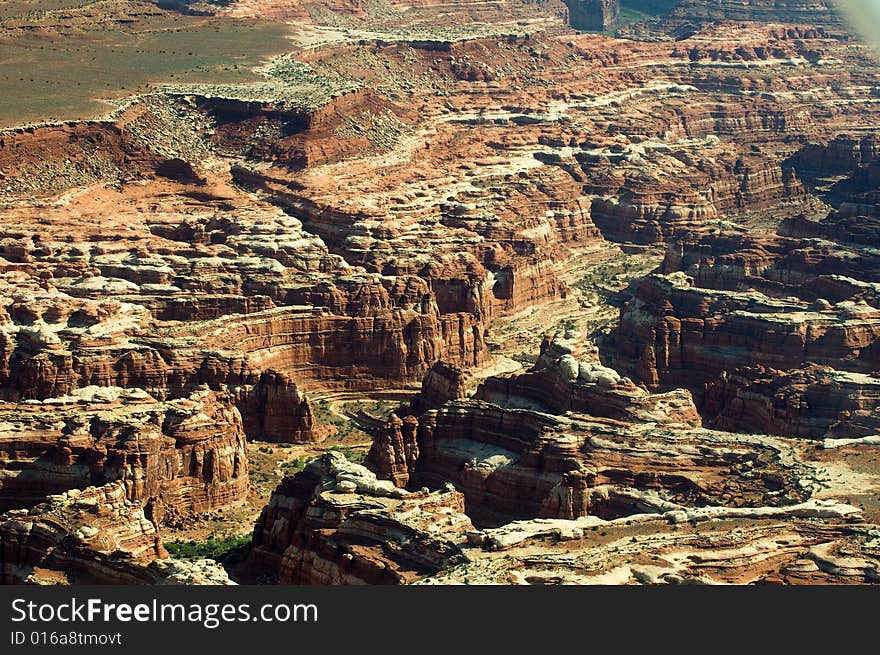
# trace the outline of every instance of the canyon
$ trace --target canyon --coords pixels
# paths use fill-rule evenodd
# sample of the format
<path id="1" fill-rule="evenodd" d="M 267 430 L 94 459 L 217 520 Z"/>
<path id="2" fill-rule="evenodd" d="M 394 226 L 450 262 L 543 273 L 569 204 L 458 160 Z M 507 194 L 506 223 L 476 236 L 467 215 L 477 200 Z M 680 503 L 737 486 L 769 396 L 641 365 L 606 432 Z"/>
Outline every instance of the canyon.
<path id="1" fill-rule="evenodd" d="M 210 69 L 169 48 L 157 78 L 88 98 L 104 107 L 56 121 L 48 114 L 0 129 L 0 546 L 3 583 L 437 584 L 876 583 L 880 578 L 880 465 L 875 453 L 880 418 L 880 269 L 877 265 L 878 62 L 828 2 L 632 2 L 572 0 L 481 2 L 149 2 L 141 0 L 3 17 L 0 32 L 87 33 L 99 18 L 158 30 L 256 29 L 269 23 L 283 32 L 283 46 L 248 67 L 243 52 Z M 236 563 L 171 556 L 181 545 L 218 538 L 249 541 L 248 555 Z"/>

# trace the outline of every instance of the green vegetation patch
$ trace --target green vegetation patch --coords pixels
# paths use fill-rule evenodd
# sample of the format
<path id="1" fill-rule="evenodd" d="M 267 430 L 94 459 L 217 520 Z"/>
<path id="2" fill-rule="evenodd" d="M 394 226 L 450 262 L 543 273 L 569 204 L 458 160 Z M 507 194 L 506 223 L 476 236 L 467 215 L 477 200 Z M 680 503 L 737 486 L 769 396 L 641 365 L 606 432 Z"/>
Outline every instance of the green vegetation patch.
<path id="1" fill-rule="evenodd" d="M 247 556 L 251 548 L 252 542 L 251 534 L 219 538 L 211 536 L 204 542 L 190 541 L 165 542 L 164 546 L 171 556 L 180 559 L 211 559 L 225 566 L 230 566 L 243 561 Z"/>
<path id="2" fill-rule="evenodd" d="M 349 462 L 358 464 L 362 464 L 365 462 L 367 453 L 362 450 L 357 450 L 352 448 L 335 446 L 329 449 L 332 451 L 339 452 L 344 455 Z"/>
<path id="3" fill-rule="evenodd" d="M 310 457 L 302 456 L 294 459 L 293 461 L 284 463 L 281 466 L 286 475 L 293 475 L 303 470 L 310 459 Z"/>

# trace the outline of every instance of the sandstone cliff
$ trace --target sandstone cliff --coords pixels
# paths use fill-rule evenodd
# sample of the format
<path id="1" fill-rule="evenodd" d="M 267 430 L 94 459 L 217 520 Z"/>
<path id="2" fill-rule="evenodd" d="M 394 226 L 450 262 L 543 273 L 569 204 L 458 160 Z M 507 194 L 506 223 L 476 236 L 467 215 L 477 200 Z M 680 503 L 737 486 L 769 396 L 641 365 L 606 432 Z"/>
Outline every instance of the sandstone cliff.
<path id="1" fill-rule="evenodd" d="M 246 499 L 248 492 L 248 465 L 241 417 L 229 398 L 204 388 L 177 400 L 158 402 L 142 391 L 92 386 L 68 396 L 20 404 L 0 403 L 0 462 L 0 508 L 27 508 L 45 500 L 48 495 L 118 481 L 127 500 L 146 505 L 153 520 L 160 523 L 166 511 L 183 513 L 200 512 Z"/>
<path id="2" fill-rule="evenodd" d="M 232 584 L 223 568 L 211 560 L 182 561 L 168 558 L 155 524 L 146 518 L 140 506 L 128 500 L 124 483 L 120 481 L 97 487 L 77 489 L 49 497 L 46 502 L 29 510 L 13 510 L 0 515 L 0 583 L 12 584 Z"/>
<path id="3" fill-rule="evenodd" d="M 461 494 L 451 489 L 410 493 L 376 477 L 363 467 L 349 462 L 341 454 L 329 452 L 308 464 L 304 471 L 283 481 L 275 491 L 255 527 L 251 565 L 264 573 L 269 572 L 280 584 L 397 584 L 410 582 L 466 560 L 458 544 L 472 526 L 464 511 L 464 501 Z"/>

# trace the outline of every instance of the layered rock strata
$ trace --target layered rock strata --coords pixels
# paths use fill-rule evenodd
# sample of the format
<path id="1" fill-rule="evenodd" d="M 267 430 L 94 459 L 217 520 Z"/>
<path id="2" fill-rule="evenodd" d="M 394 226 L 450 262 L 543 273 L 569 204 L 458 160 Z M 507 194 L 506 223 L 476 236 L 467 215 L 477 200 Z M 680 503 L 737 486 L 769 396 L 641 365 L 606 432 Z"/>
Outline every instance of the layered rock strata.
<path id="1" fill-rule="evenodd" d="M 696 232 L 671 245 L 658 272 L 642 281 L 621 311 L 619 323 L 604 348 L 605 359 L 651 390 L 684 386 L 693 391 L 706 424 L 724 429 L 770 433 L 811 438 L 857 438 L 874 431 L 872 415 L 876 412 L 877 332 L 880 302 L 876 251 L 856 232 L 836 242 L 793 233 L 794 221 L 786 221 L 779 230 L 787 236 L 751 234 L 733 225 L 713 234 Z M 820 177 L 850 171 L 843 180 L 857 180 L 863 160 L 872 160 L 871 138 L 857 141 L 840 138 L 824 149 L 804 147 L 798 161 L 813 161 L 812 174 Z M 835 224 L 836 210 L 820 223 L 801 219 L 811 225 Z M 863 193 L 864 184 L 850 186 L 849 199 Z"/>
<path id="2" fill-rule="evenodd" d="M 742 368 L 722 373 L 719 379 L 708 386 L 702 412 L 709 423 L 719 429 L 744 432 L 760 432 L 820 439 L 855 439 L 877 434 L 880 427 L 878 419 L 880 377 L 817 366 L 781 371 L 758 366 Z"/>
<path id="3" fill-rule="evenodd" d="M 418 417 L 394 418 L 377 433 L 368 461 L 377 473 L 399 484 L 436 486 L 450 481 L 464 494 L 468 515 L 480 523 L 498 525 L 512 520 L 538 517 L 573 519 L 589 515 L 611 518 L 640 512 L 638 502 L 628 502 L 625 489 L 654 490 L 673 502 L 683 503 L 745 506 L 786 504 L 803 497 L 795 476 L 778 449 L 758 439 L 736 438 L 699 428 L 699 417 L 687 391 L 651 396 L 608 368 L 577 360 L 563 342 L 546 343 L 535 370 L 506 378 L 488 378 L 479 388 L 473 399 L 453 400 Z"/>
<path id="4" fill-rule="evenodd" d="M 7 584 L 232 584 L 222 566 L 210 560 L 181 561 L 169 558 L 163 546 L 155 523 L 146 518 L 140 505 L 129 500 L 125 483 L 118 481 L 99 487 L 71 490 L 59 495 L 51 495 L 47 501 L 28 510 L 12 510 L 0 515 L 0 582 Z"/>
<path id="5" fill-rule="evenodd" d="M 312 462 L 303 473 L 286 479 L 274 494 L 257 527 L 252 567 L 286 581 L 353 583 L 372 582 L 435 584 L 768 584 L 859 584 L 880 582 L 877 526 L 865 522 L 857 506 L 812 496 L 825 472 L 799 460 L 790 446 L 771 437 L 736 435 L 680 426 L 661 429 L 654 423 L 625 423 L 569 412 L 560 416 L 534 410 L 510 409 L 475 400 L 456 400 L 413 421 L 416 427 L 430 426 L 430 432 L 420 434 L 418 466 L 437 473 L 437 480 L 452 480 L 463 491 L 409 492 L 373 477 L 334 453 Z M 413 512 L 407 512 L 403 530 L 399 511 L 408 498 L 418 505 L 430 497 L 456 499 L 453 508 L 444 500 L 439 528 L 436 510 L 418 512 L 420 526 L 427 524 L 445 546 L 456 543 L 455 557 L 438 557 L 436 542 L 431 542 L 429 565 L 411 566 L 411 548 L 423 555 L 424 536 L 412 532 Z M 473 530 L 460 512 L 464 512 L 489 526 Z M 376 544 L 377 524 L 392 530 Z M 370 526 L 362 526 L 361 512 L 370 516 Z M 398 548 L 401 533 L 407 535 L 404 549 Z M 381 565 L 386 575 L 374 576 Z"/>
<path id="6" fill-rule="evenodd" d="M 880 560 L 876 526 L 859 524 L 858 508 L 833 502 L 806 504 L 774 512 L 727 511 L 717 508 L 688 512 L 672 509 L 665 514 L 633 516 L 609 521 L 594 517 L 576 520 L 538 520 L 513 523 L 503 527 L 472 534 L 472 541 L 482 548 L 503 551 L 504 557 L 471 556 L 472 561 L 423 580 L 419 584 L 494 584 L 549 585 L 568 584 L 603 585 L 760 584 L 765 585 L 878 584 Z M 549 540 L 553 552 L 536 553 L 536 549 L 544 549 Z"/>
<path id="7" fill-rule="evenodd" d="M 188 2 L 187 11 L 216 11 L 216 21 L 258 16 L 290 24 L 290 52 L 272 59 L 248 83 L 168 85 L 120 103 L 105 119 L 18 128 L 0 133 L 0 393 L 5 440 L 0 499 L 31 506 L 56 492 L 92 484 L 120 484 L 129 500 L 147 500 L 149 519 L 236 502 L 244 490 L 243 438 L 310 443 L 322 436 L 308 394 L 410 387 L 424 379 L 422 394 L 378 432 L 367 462 L 388 484 L 329 455 L 279 486 L 255 533 L 254 566 L 285 582 L 404 582 L 451 572 L 460 581 L 478 560 L 486 578 L 552 582 L 560 563 L 534 563 L 537 538 L 574 535 L 585 556 L 564 574 L 584 582 L 591 555 L 622 581 L 871 581 L 876 572 L 876 538 L 851 507 L 813 498 L 816 477 L 790 442 L 702 429 L 696 407 L 709 427 L 815 437 L 860 437 L 874 430 L 877 290 L 876 65 L 823 2 L 650 3 L 643 8 L 660 17 L 625 27 L 627 40 L 565 29 L 562 2 L 310 3 L 242 0 L 224 7 Z M 606 240 L 622 242 L 628 253 L 671 245 L 659 272 L 635 288 L 600 362 L 581 360 L 564 344 L 547 342 L 533 371 L 485 381 L 474 398 L 467 399 L 467 370 L 485 362 L 490 322 L 569 299 L 583 253 L 611 249 Z M 590 532 L 594 527 L 631 540 L 637 523 L 689 525 L 691 521 L 726 525 L 722 541 L 668 533 L 642 552 L 670 559 L 662 571 L 623 561 Z M 516 541 L 509 534 L 531 534 L 510 569 L 481 554 Z M 609 28 L 617 2 L 571 2 Z M 108 10 L 100 2 L 63 13 L 79 27 Z M 12 21 L 21 31 L 47 35 L 37 18 Z M 472 535 L 464 509 L 491 530 Z M 53 546 L 35 539 L 31 562 Z M 514 519 L 541 520 L 533 526 L 498 526 Z"/>
<path id="8" fill-rule="evenodd" d="M 43 501 L 50 495 L 118 481 L 128 501 L 146 504 L 153 520 L 160 522 L 167 511 L 184 514 L 205 511 L 246 499 L 249 481 L 245 437 L 239 413 L 229 397 L 202 388 L 181 399 L 159 402 L 141 390 L 93 386 L 75 391 L 74 395 L 24 403 L 0 403 L 0 508 L 27 508 Z"/>
<path id="9" fill-rule="evenodd" d="M 467 531 L 473 527 L 465 514 L 463 496 L 451 488 L 433 492 L 408 492 L 376 477 L 362 466 L 350 463 L 340 453 L 328 452 L 309 463 L 301 473 L 285 478 L 275 491 L 256 524 L 250 564 L 264 575 L 271 574 L 277 582 L 284 584 L 397 584 L 409 582 L 466 561 L 460 546 Z"/>
<path id="10" fill-rule="evenodd" d="M 862 64 L 866 53 L 834 31 L 800 26 L 724 25 L 671 42 L 616 41 L 604 36 L 540 32 L 419 42 L 395 39 L 307 49 L 277 59 L 265 69 L 266 82 L 252 87 L 172 88 L 128 102 L 106 120 L 5 132 L 0 147 L 1 191 L 12 221 L 0 244 L 9 289 L 34 289 L 34 299 L 8 308 L 0 348 L 3 394 L 10 399 L 51 397 L 91 384 L 142 388 L 154 395 L 180 395 L 200 383 L 234 394 L 250 437 L 301 443 L 319 438 L 304 391 L 335 386 L 365 390 L 386 384 L 414 384 L 440 359 L 465 369 L 484 360 L 486 325 L 494 318 L 566 296 L 559 270 L 573 264 L 580 249 L 605 247 L 602 236 L 645 244 L 671 240 L 708 221 L 762 211 L 797 216 L 810 200 L 799 173 L 811 176 L 809 152 L 789 166 L 779 163 L 797 151 L 791 140 L 827 136 L 841 123 L 872 124 L 871 75 Z M 284 214 L 231 184 L 230 178 L 285 209 Z M 73 194 L 60 205 L 43 202 L 56 194 Z M 23 305 L 45 304 L 45 313 L 28 314 Z M 65 170 L 45 166 L 62 157 Z M 534 77 L 539 68 L 553 88 Z"/>
<path id="11" fill-rule="evenodd" d="M 811 363 L 867 374 L 879 368 L 877 341 L 880 311 L 863 301 L 813 303 L 797 298 L 777 299 L 755 291 L 731 291 L 696 287 L 692 279 L 681 272 L 667 275 L 656 274 L 644 279 L 634 298 L 622 309 L 614 350 L 614 365 L 637 376 L 650 390 L 676 383 L 697 389 L 714 379 L 723 370 L 733 370 L 739 367 L 763 365 L 780 370 L 793 369 Z"/>

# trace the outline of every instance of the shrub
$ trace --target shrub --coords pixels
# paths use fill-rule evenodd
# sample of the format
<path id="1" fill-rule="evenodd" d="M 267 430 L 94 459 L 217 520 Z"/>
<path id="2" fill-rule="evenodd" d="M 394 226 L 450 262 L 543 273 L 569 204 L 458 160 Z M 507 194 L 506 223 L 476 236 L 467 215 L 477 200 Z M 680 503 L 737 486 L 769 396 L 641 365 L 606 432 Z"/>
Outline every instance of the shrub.
<path id="1" fill-rule="evenodd" d="M 166 542 L 164 546 L 171 556 L 180 559 L 211 559 L 225 566 L 233 565 L 244 560 L 251 549 L 252 541 L 251 533 L 246 535 L 238 535 L 222 538 L 211 536 L 202 542 L 192 541 Z"/>
<path id="2" fill-rule="evenodd" d="M 342 453 L 346 458 L 350 462 L 359 464 L 363 464 L 366 459 L 366 454 L 362 451 L 347 447 L 342 447 L 335 445 L 329 450 Z"/>

